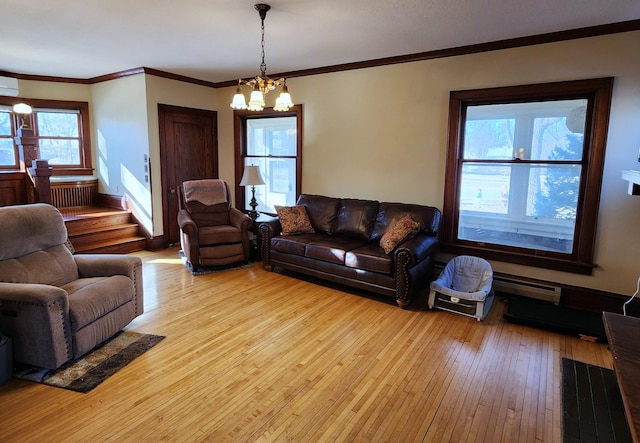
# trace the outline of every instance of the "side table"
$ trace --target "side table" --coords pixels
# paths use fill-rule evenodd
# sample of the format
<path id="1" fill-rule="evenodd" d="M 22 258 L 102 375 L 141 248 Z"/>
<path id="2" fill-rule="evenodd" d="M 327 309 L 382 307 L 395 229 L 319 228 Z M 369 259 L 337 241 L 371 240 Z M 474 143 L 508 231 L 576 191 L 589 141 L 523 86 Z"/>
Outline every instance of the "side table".
<path id="1" fill-rule="evenodd" d="M 260 246 L 262 239 L 262 237 L 259 231 L 259 224 L 277 219 L 277 217 L 272 216 L 265 214 L 260 213 L 253 223 L 250 230 L 254 237 L 251 241 L 252 254 L 251 254 L 255 261 L 262 261 L 261 254 Z"/>

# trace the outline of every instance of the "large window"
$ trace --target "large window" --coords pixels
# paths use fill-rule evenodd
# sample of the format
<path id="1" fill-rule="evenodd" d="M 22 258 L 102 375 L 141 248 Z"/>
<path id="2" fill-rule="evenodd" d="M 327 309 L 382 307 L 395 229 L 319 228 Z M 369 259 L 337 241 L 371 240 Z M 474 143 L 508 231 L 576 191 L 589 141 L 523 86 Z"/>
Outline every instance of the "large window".
<path id="1" fill-rule="evenodd" d="M 450 104 L 450 134 L 445 191 L 443 238 L 443 251 L 469 253 L 498 260 L 588 274 L 593 268 L 593 252 L 612 84 L 612 79 L 592 80 L 517 87 L 452 92 Z"/>
<path id="2" fill-rule="evenodd" d="M 266 110 L 260 113 L 241 111 L 235 111 L 236 139 L 236 175 L 238 183 L 246 165 L 258 165 L 266 185 L 256 186 L 255 191 L 258 212 L 274 214 L 276 205 L 287 206 L 294 205 L 300 192 L 302 134 L 301 133 L 302 123 L 301 106 L 297 105 L 287 112 L 273 112 Z M 252 187 L 237 187 L 237 207 L 250 210 L 249 203 L 252 197 Z"/>
<path id="3" fill-rule="evenodd" d="M 48 160 L 58 175 L 71 174 L 91 174 L 91 166 L 89 128 L 88 104 L 84 102 L 54 101 L 44 100 L 8 98 L 0 98 L 0 168 L 14 170 L 19 168 L 18 148 L 15 144 L 13 139 L 17 133 L 20 123 L 20 118 L 11 110 L 14 103 L 25 102 L 31 105 L 34 112 L 27 118 L 25 123 L 31 128 L 36 139 L 37 155 L 39 159 Z"/>

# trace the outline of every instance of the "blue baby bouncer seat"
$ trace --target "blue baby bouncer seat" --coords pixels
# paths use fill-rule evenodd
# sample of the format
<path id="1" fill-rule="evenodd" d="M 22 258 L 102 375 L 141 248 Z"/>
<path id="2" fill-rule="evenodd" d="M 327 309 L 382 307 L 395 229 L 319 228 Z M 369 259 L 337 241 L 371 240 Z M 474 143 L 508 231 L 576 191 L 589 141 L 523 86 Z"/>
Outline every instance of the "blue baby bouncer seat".
<path id="1" fill-rule="evenodd" d="M 494 298 L 493 283 L 493 273 L 491 265 L 485 260 L 476 256 L 460 255 L 449 261 L 437 279 L 430 284 L 430 291 L 428 303 L 430 309 L 436 308 L 473 317 L 480 321 L 485 318 L 491 307 Z"/>

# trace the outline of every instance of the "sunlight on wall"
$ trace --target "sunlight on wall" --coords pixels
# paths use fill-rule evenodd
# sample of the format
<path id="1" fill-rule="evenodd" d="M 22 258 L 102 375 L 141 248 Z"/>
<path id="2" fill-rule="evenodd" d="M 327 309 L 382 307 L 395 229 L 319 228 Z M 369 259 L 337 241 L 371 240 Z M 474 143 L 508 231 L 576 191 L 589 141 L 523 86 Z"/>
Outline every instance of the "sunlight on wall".
<path id="1" fill-rule="evenodd" d="M 131 210 L 138 220 L 144 227 L 148 233 L 152 233 L 153 229 L 151 199 L 150 191 L 122 164 L 120 164 L 120 172 L 121 182 L 124 187 L 124 194 L 128 199 Z"/>
<path id="2" fill-rule="evenodd" d="M 108 158 L 107 152 L 107 143 L 105 138 L 102 133 L 98 129 L 98 143 L 97 147 L 98 155 L 98 175 L 103 182 L 105 186 L 109 187 L 109 179 L 107 162 Z"/>

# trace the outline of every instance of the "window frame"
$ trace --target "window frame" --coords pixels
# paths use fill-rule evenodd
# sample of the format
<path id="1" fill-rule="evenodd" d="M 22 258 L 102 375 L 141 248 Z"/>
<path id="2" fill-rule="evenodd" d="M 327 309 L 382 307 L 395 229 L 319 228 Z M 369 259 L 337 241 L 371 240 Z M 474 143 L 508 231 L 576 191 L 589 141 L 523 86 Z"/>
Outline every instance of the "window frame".
<path id="1" fill-rule="evenodd" d="M 594 255 L 597 223 L 613 84 L 613 77 L 604 78 L 515 86 L 457 91 L 450 92 L 449 123 L 449 136 L 446 163 L 441 250 L 446 253 L 475 255 L 488 259 L 587 275 L 591 275 L 594 267 Z M 460 198 L 464 145 L 464 134 L 467 107 L 477 105 L 507 104 L 536 101 L 582 99 L 588 100 L 585 122 L 583 163 L 577 209 L 573 250 L 570 254 L 538 249 L 533 249 L 458 239 L 458 232 L 460 213 Z"/>
<path id="2" fill-rule="evenodd" d="M 250 210 L 248 207 L 248 202 L 245 197 L 245 187 L 239 185 L 241 179 L 244 171 L 245 158 L 250 156 L 247 155 L 247 120 L 252 119 L 291 117 L 296 117 L 296 129 L 297 133 L 296 144 L 296 185 L 295 194 L 296 202 L 301 192 L 302 170 L 303 123 L 302 104 L 292 106 L 289 111 L 276 111 L 272 108 L 266 108 L 262 111 L 258 112 L 245 110 L 234 110 L 234 137 L 235 159 L 235 173 L 236 181 L 235 185 L 236 207 L 246 212 Z M 260 212 L 270 215 L 275 215 L 275 213 Z M 270 158 L 278 158 L 273 156 L 264 156 Z"/>
<path id="3" fill-rule="evenodd" d="M 79 150 L 80 165 L 61 165 L 51 164 L 53 175 L 59 176 L 80 175 L 93 175 L 91 148 L 90 123 L 89 112 L 89 104 L 86 102 L 59 100 L 37 99 L 14 97 L 0 97 L 0 105 L 11 106 L 20 103 L 28 103 L 35 112 L 28 116 L 28 121 L 29 125 L 34 131 L 34 135 L 39 144 L 40 138 L 47 139 L 53 138 L 49 136 L 40 137 L 37 133 L 36 123 L 34 113 L 40 109 L 44 110 L 71 111 L 78 113 L 79 125 L 79 132 L 78 137 L 80 145 Z M 15 154 L 18 164 L 9 166 L 0 166 L 0 171 L 9 171 L 14 172 L 20 170 L 19 151 L 14 138 L 14 146 Z M 12 131 L 16 136 L 19 128 L 19 118 L 16 113 L 11 112 Z"/>

